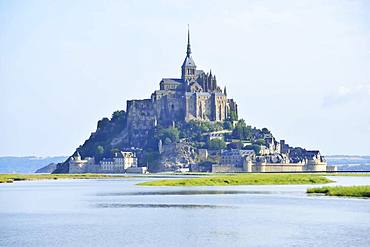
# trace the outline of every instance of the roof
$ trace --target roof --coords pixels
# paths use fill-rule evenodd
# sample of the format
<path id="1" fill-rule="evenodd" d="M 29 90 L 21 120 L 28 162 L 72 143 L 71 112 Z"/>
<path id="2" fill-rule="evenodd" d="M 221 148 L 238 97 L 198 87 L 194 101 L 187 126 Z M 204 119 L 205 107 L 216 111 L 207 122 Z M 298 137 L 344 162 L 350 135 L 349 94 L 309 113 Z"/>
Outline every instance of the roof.
<path id="1" fill-rule="evenodd" d="M 182 83 L 183 81 L 182 79 L 176 78 L 162 78 L 161 82 L 166 83 L 176 83 L 174 84 Z"/>
<path id="2" fill-rule="evenodd" d="M 191 56 L 186 56 L 186 57 L 183 63 L 182 67 L 196 67 L 195 63 L 192 58 Z"/>
<path id="3" fill-rule="evenodd" d="M 255 154 L 254 150 L 242 150 L 236 149 L 232 149 L 230 150 L 224 150 L 222 153 L 222 155 L 239 155 L 245 157 L 243 156 L 247 156 L 254 155 Z"/>
<path id="4" fill-rule="evenodd" d="M 115 158 L 124 158 L 130 156 L 134 157 L 134 153 L 132 152 L 122 151 L 117 152 L 115 154 Z"/>

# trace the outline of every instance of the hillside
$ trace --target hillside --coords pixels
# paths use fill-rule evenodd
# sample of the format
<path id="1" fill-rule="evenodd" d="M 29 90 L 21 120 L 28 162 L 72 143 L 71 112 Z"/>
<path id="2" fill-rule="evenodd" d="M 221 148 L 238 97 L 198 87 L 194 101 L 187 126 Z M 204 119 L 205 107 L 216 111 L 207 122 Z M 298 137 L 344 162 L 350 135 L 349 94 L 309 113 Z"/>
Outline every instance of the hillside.
<path id="1" fill-rule="evenodd" d="M 57 163 L 65 161 L 67 158 L 66 156 L 44 157 L 29 156 L 21 157 L 7 156 L 3 156 L 5 157 L 0 157 L 0 173 L 33 173 L 37 170 L 43 167 L 52 163 Z"/>
<path id="2" fill-rule="evenodd" d="M 325 156 L 328 163 L 328 164 L 337 166 L 339 171 L 370 171 L 370 156 L 349 155 L 327 155 L 329 156 Z"/>

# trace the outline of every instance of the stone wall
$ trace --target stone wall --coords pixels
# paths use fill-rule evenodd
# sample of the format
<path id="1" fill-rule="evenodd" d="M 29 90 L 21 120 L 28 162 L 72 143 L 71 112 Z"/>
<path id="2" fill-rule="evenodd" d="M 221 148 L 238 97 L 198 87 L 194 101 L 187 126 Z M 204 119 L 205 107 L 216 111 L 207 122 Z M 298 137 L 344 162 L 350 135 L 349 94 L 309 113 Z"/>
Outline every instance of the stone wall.
<path id="1" fill-rule="evenodd" d="M 252 172 L 300 172 L 304 171 L 304 165 L 303 163 L 295 164 L 288 164 L 270 163 L 264 163 L 262 164 L 253 165 L 252 168 Z"/>
<path id="2" fill-rule="evenodd" d="M 127 101 L 127 120 L 128 134 L 129 142 L 131 146 L 140 147 L 144 146 L 146 143 L 146 139 L 148 135 L 150 130 L 156 125 L 157 119 L 156 112 L 153 101 L 150 99 L 146 99 L 142 100 L 135 100 Z"/>
<path id="3" fill-rule="evenodd" d="M 218 165 L 214 164 L 213 163 L 211 172 L 214 173 L 236 173 L 245 172 L 244 168 L 242 167 L 236 167 L 233 165 Z"/>

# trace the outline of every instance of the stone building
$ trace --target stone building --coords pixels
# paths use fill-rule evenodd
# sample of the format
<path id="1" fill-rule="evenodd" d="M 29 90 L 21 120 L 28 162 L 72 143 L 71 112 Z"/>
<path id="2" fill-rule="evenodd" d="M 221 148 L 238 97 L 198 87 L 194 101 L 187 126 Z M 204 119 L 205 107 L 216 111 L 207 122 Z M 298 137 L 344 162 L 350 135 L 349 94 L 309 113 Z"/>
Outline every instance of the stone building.
<path id="1" fill-rule="evenodd" d="M 255 152 L 252 150 L 246 150 L 233 149 L 229 150 L 222 150 L 221 155 L 221 160 L 219 164 L 212 164 L 211 168 L 211 172 L 219 173 L 230 172 L 250 172 L 253 160 L 255 159 Z"/>
<path id="2" fill-rule="evenodd" d="M 129 152 L 125 152 L 121 151 L 115 153 L 113 158 L 104 158 L 104 159 L 100 161 L 101 171 L 109 173 L 123 173 L 130 167 L 137 167 L 137 159 L 135 153 Z"/>
<path id="3" fill-rule="evenodd" d="M 83 173 L 88 172 L 88 167 L 90 166 L 94 166 L 95 162 L 95 159 L 90 157 L 85 157 L 87 158 L 82 159 L 79 152 L 77 151 L 69 158 L 68 162 L 69 168 L 69 173 Z"/>
<path id="4" fill-rule="evenodd" d="M 221 160 L 220 164 L 223 165 L 233 165 L 236 167 L 243 167 L 246 158 L 247 159 L 254 160 L 255 156 L 255 152 L 252 150 L 246 150 L 233 149 L 229 150 L 223 150 L 221 153 Z"/>
<path id="5" fill-rule="evenodd" d="M 81 158 L 80 153 L 76 151 L 73 156 L 70 157 L 68 163 L 68 168 L 69 173 L 122 173 L 129 172 L 144 173 L 146 170 L 146 168 L 138 167 L 137 164 L 137 158 L 135 152 L 127 152 L 119 151 L 121 152 L 116 152 L 112 158 L 103 158 L 99 163 L 95 163 L 95 159 L 93 158 L 87 157 L 83 159 Z"/>
<path id="6" fill-rule="evenodd" d="M 223 91 L 218 85 L 216 77 L 211 71 L 208 73 L 198 69 L 191 55 L 190 35 L 188 30 L 188 39 L 186 55 L 181 67 L 181 78 L 164 78 L 159 82 L 160 89 L 153 92 L 150 99 L 138 100 L 131 100 L 127 101 L 127 122 L 129 133 L 129 143 L 133 146 L 141 146 L 145 137 L 153 127 L 159 124 L 163 126 L 169 126 L 176 122 L 196 120 L 199 121 L 209 121 L 214 122 L 226 120 L 233 111 L 233 115 L 237 115 L 237 105 L 234 100 L 227 98 L 226 86 Z"/>

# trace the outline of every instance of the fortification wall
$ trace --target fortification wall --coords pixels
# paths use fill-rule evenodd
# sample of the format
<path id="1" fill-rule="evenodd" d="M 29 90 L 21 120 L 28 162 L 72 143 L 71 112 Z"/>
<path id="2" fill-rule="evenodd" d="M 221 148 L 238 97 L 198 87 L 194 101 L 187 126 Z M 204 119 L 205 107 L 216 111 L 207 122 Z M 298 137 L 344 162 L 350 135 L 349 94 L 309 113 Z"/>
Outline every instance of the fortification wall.
<path id="1" fill-rule="evenodd" d="M 151 130 L 155 126 L 157 119 L 156 111 L 154 105 L 153 101 L 150 99 L 146 99 L 142 100 L 133 100 L 127 101 L 127 124 L 129 132 L 128 135 L 130 145 L 137 147 L 141 147 L 145 145 L 150 128 Z"/>
<path id="2" fill-rule="evenodd" d="M 233 165 L 217 165 L 213 164 L 211 170 L 212 173 L 236 173 L 245 172 L 244 168 L 242 167 L 236 167 Z"/>
<path id="3" fill-rule="evenodd" d="M 159 123 L 165 126 L 171 124 L 173 120 L 174 121 L 179 121 L 184 120 L 185 116 L 185 99 L 184 95 L 178 92 L 174 91 L 169 91 L 159 99 L 155 101 L 155 108 Z"/>
<path id="4" fill-rule="evenodd" d="M 304 169 L 304 164 L 283 164 L 269 163 L 266 163 L 262 164 L 252 165 L 252 171 L 255 172 L 302 172 Z"/>

